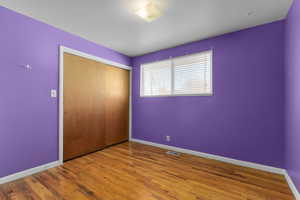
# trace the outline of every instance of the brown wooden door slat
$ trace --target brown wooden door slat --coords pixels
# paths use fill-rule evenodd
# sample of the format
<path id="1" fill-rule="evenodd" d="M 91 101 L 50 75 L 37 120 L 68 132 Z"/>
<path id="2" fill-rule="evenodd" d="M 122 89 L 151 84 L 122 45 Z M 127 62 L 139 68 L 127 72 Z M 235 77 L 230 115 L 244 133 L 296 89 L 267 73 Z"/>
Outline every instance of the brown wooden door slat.
<path id="1" fill-rule="evenodd" d="M 104 147 L 105 145 L 105 71 L 105 67 L 95 61 L 66 53 L 64 56 L 64 160 L 66 160 L 95 151 Z"/>
<path id="2" fill-rule="evenodd" d="M 106 138 L 105 136 L 106 145 L 110 145 L 118 143 L 123 141 L 128 140 L 129 120 L 129 71 L 127 70 L 110 66 L 106 66 L 106 107 L 105 105 L 106 110 L 105 114 L 106 114 L 105 126 L 106 130 Z"/>
<path id="3" fill-rule="evenodd" d="M 129 71 L 101 63 L 96 61 L 65 53 L 64 56 L 64 160 L 68 160 L 82 155 L 102 149 L 107 146 L 128 140 L 129 114 Z"/>

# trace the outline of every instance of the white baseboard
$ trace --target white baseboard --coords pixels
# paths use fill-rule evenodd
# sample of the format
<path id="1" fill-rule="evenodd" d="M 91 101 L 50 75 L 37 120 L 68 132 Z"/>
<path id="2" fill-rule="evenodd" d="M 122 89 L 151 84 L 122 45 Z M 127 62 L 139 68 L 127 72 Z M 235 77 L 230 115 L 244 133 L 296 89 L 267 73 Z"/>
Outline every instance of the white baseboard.
<path id="1" fill-rule="evenodd" d="M 285 169 L 273 167 L 265 165 L 250 162 L 238 160 L 221 156 L 205 153 L 195 151 L 176 147 L 146 141 L 142 140 L 136 139 L 131 138 L 130 141 L 148 145 L 157 147 L 170 150 L 179 152 L 193 155 L 210 159 L 212 159 L 224 162 L 241 166 L 246 167 L 252 168 L 268 172 L 284 175 L 288 184 L 296 199 L 296 200 L 300 200 L 300 194 L 292 180 Z"/>
<path id="2" fill-rule="evenodd" d="M 264 171 L 278 174 L 285 175 L 285 169 L 273 167 L 265 165 L 255 163 L 244 161 L 234 159 L 216 155 L 205 153 L 200 152 L 171 146 L 160 144 L 132 138 L 130 141 L 144 144 L 159 147 L 165 149 L 193 155 L 210 159 L 212 159 L 220 161 L 237 165 L 241 166 L 246 167 L 252 168 Z"/>
<path id="3" fill-rule="evenodd" d="M 287 182 L 296 199 L 296 200 L 300 200 L 300 194 L 297 188 L 289 175 L 287 171 L 285 171 L 285 175 L 284 173 Z"/>
<path id="4" fill-rule="evenodd" d="M 285 169 L 278 168 L 264 165 L 245 161 L 238 160 L 221 156 L 205 153 L 195 151 L 176 147 L 171 146 L 162 144 L 155 143 L 137 139 L 134 139 L 130 138 L 130 141 L 148 145 L 157 147 L 174 151 L 180 152 L 197 156 L 220 161 L 237 165 L 256 169 L 273 173 L 284 175 L 290 188 L 294 195 L 296 199 L 296 200 L 300 200 L 300 194 L 292 180 Z M 7 176 L 0 178 L 0 184 L 3 184 L 9 182 L 40 172 L 44 171 L 48 169 L 62 165 L 62 162 L 58 161 L 55 161 L 50 163 L 33 168 L 23 171 Z"/>
<path id="5" fill-rule="evenodd" d="M 14 174 L 13 174 L 0 178 L 0 184 L 2 184 L 16 180 L 36 173 L 41 172 L 48 169 L 61 165 L 61 162 L 59 161 L 53 161 L 55 162 L 48 163 L 44 165 L 39 166 L 34 168 L 28 169 L 24 171 L 18 172 Z"/>

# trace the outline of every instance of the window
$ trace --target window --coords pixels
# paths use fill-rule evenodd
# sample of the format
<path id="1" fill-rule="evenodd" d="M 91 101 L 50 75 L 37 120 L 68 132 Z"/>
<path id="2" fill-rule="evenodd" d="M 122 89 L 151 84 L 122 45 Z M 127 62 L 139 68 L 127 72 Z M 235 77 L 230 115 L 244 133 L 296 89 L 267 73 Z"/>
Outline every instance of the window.
<path id="1" fill-rule="evenodd" d="M 143 64 L 141 67 L 141 86 L 140 95 L 145 97 L 150 96 L 171 96 L 208 95 L 212 95 L 212 51 L 208 51 L 161 61 L 151 63 Z"/>

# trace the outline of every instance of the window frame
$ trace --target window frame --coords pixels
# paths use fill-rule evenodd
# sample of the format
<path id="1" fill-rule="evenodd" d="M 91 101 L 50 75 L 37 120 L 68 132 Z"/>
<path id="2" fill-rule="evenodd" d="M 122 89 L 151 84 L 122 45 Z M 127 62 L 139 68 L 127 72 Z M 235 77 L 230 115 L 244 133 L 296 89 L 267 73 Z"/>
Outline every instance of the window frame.
<path id="1" fill-rule="evenodd" d="M 161 97 L 171 97 L 195 96 L 212 96 L 214 95 L 213 78 L 213 59 L 214 53 L 213 55 L 213 50 L 205 50 L 207 51 L 203 51 L 196 53 L 194 53 L 186 55 L 175 57 L 176 58 L 184 57 L 185 56 L 189 56 L 193 55 L 200 54 L 210 53 L 210 61 L 211 65 L 210 70 L 210 82 L 211 88 L 210 92 L 206 93 L 196 94 L 175 94 L 174 91 L 175 80 L 174 79 L 174 66 L 172 63 L 171 70 L 171 94 L 167 95 L 144 95 L 144 89 L 143 91 L 144 85 L 144 76 L 143 72 L 144 72 L 143 68 L 148 66 L 144 66 L 145 64 L 149 64 L 149 63 L 145 63 L 140 65 L 140 97 L 146 98 Z M 164 61 L 165 60 L 160 60 L 160 61 Z M 156 62 L 152 62 L 150 63 L 155 63 Z M 155 61 L 158 62 L 160 62 L 159 61 Z M 174 58 L 169 58 L 172 59 Z M 167 60 L 169 59 L 164 59 Z"/>

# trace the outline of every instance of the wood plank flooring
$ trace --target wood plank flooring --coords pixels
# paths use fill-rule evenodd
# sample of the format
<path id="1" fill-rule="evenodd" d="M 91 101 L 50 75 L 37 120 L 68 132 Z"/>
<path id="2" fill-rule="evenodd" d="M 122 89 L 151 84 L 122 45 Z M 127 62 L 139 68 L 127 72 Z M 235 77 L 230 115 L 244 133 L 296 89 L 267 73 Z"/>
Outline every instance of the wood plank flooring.
<path id="1" fill-rule="evenodd" d="M 0 199 L 3 200 L 294 200 L 291 192 L 283 176 L 260 171 L 207 159 L 184 154 L 179 157 L 165 154 L 166 150 L 140 144 L 127 142 L 122 144 L 66 162 L 63 166 L 58 167 L 6 184 L 0 185 Z"/>

